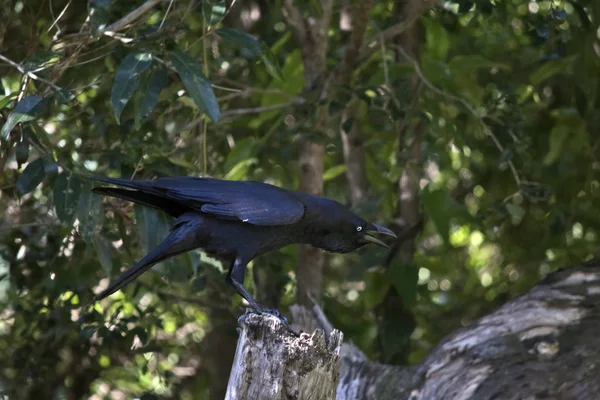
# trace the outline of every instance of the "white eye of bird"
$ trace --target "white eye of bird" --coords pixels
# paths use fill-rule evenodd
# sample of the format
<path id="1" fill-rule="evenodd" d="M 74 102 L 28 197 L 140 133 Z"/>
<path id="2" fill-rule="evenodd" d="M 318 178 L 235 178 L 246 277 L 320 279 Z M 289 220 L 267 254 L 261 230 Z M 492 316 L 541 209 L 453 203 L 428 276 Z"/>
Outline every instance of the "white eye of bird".
<path id="1" fill-rule="evenodd" d="M 357 233 L 358 232 L 362 231 L 362 227 L 360 226 L 359 225 L 356 229 Z"/>

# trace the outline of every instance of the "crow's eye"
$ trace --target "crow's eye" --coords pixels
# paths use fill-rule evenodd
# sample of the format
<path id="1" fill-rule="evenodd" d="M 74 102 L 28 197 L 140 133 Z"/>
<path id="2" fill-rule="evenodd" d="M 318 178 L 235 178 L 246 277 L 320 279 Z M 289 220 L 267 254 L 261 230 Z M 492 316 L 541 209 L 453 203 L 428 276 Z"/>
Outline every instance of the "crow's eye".
<path id="1" fill-rule="evenodd" d="M 361 232 L 363 228 L 360 226 L 359 225 L 356 229 L 357 232 Z"/>

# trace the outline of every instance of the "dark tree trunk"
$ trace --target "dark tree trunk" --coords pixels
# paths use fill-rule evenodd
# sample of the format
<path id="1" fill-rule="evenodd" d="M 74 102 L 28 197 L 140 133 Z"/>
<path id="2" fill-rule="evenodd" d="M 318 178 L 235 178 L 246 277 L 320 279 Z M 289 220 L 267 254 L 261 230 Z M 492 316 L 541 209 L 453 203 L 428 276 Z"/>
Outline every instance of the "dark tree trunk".
<path id="1" fill-rule="evenodd" d="M 322 12 L 320 16 L 310 15 L 305 18 L 293 0 L 284 0 L 283 5 L 284 15 L 300 47 L 304 65 L 304 92 L 320 99 L 323 80 L 327 69 L 326 60 L 328 41 L 327 33 L 329 28 L 334 4 L 333 0 L 321 0 L 321 6 Z M 297 296 L 300 304 L 310 304 L 309 297 L 320 300 L 321 296 L 322 272 L 324 259 L 322 252 L 307 245 L 300 245 L 299 263 L 297 271 Z M 324 146 L 305 139 L 301 145 L 299 158 L 300 166 L 300 190 L 316 195 L 322 195 L 323 187 Z M 316 111 L 317 118 L 310 130 L 325 135 L 329 127 L 327 104 L 320 104 Z"/>

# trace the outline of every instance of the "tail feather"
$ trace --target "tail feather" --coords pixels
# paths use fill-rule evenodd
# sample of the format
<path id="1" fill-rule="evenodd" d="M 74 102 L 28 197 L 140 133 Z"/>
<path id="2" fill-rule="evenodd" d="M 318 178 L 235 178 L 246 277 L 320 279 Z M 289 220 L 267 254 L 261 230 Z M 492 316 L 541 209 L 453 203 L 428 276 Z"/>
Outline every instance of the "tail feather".
<path id="1" fill-rule="evenodd" d="M 185 221 L 178 220 L 170 234 L 153 250 L 141 260 L 123 274 L 116 280 L 110 283 L 109 287 L 96 296 L 96 300 L 100 300 L 118 291 L 133 281 L 156 264 L 164 260 L 194 249 L 199 247 L 199 244 L 194 240 L 195 236 L 191 230 L 193 228 L 192 224 L 186 224 Z"/>
<path id="2" fill-rule="evenodd" d="M 155 208 L 164 212 L 173 217 L 178 217 L 190 209 L 172 200 L 159 196 L 139 191 L 119 188 L 99 187 L 92 189 L 93 192 L 102 195 L 114 197 Z"/>

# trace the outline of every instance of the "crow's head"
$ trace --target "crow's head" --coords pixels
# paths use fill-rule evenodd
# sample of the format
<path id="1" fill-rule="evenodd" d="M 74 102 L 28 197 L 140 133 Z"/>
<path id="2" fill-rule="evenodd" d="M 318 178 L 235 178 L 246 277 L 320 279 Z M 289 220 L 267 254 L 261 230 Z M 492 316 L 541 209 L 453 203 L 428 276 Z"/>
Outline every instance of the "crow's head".
<path id="1" fill-rule="evenodd" d="M 389 246 L 374 235 L 387 235 L 395 238 L 397 236 L 390 230 L 382 226 L 372 223 L 366 221 L 352 212 L 344 206 L 336 202 L 329 200 L 331 202 L 327 207 L 323 207 L 320 211 L 319 218 L 314 220 L 317 227 L 316 234 L 313 238 L 312 244 L 327 251 L 338 253 L 346 253 L 357 249 L 369 243 L 373 243 L 383 247 Z"/>

